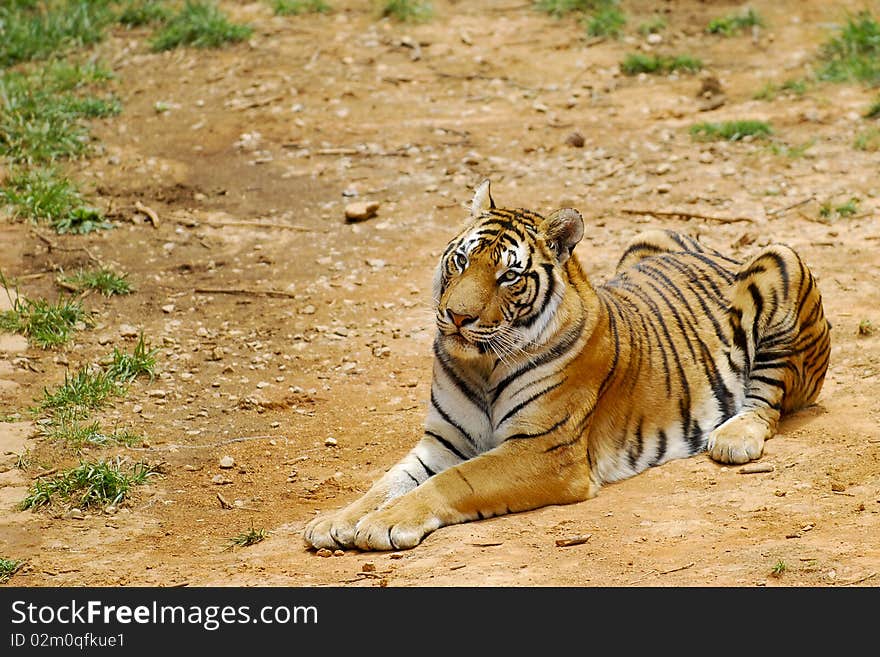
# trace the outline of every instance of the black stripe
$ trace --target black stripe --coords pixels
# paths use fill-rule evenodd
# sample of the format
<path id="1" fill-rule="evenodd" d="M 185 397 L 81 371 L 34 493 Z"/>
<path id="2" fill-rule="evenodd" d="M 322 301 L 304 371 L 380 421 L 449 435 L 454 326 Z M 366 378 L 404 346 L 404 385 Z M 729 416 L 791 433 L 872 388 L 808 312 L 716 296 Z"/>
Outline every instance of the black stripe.
<path id="1" fill-rule="evenodd" d="M 422 467 L 428 475 L 429 478 L 437 473 L 426 465 L 418 455 L 414 455 Z"/>
<path id="2" fill-rule="evenodd" d="M 463 454 L 451 443 L 440 435 L 430 431 L 425 430 L 426 435 L 430 436 L 436 440 L 444 447 L 449 451 L 453 453 L 457 456 L 463 461 L 465 461 L 469 459 Z"/>
<path id="3" fill-rule="evenodd" d="M 495 430 L 498 430 L 504 423 L 508 419 L 530 403 L 561 385 L 567 380 L 564 377 L 562 380 L 532 395 L 532 396 L 518 404 L 508 411 L 495 426 Z"/>
<path id="4" fill-rule="evenodd" d="M 511 435 L 505 438 L 505 441 L 517 439 L 528 439 L 540 437 L 550 434 L 564 424 L 571 418 L 569 414 L 545 431 L 534 434 L 519 433 Z"/>

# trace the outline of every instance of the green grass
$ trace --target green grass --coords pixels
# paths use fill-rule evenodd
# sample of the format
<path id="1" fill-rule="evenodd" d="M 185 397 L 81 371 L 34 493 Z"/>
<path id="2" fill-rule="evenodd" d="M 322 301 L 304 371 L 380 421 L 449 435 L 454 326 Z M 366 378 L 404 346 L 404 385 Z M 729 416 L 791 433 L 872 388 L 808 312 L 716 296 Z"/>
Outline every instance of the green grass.
<path id="1" fill-rule="evenodd" d="M 642 36 L 646 36 L 650 34 L 658 33 L 664 30 L 667 26 L 667 21 L 662 16 L 656 15 L 648 20 L 641 23 L 638 27 L 638 31 Z"/>
<path id="2" fill-rule="evenodd" d="M 163 28 L 154 38 L 151 43 L 152 50 L 158 52 L 184 46 L 200 48 L 217 48 L 229 43 L 240 42 L 250 37 L 252 30 L 251 26 L 231 23 L 224 14 L 214 3 L 196 0 L 187 0 L 180 11 L 169 19 Z"/>
<path id="3" fill-rule="evenodd" d="M 123 5 L 122 9 L 117 18 L 118 22 L 129 27 L 137 27 L 147 25 L 152 25 L 165 23 L 171 17 L 171 11 L 163 0 L 128 0 Z"/>
<path id="4" fill-rule="evenodd" d="M 78 417 L 78 412 L 66 410 L 57 412 L 39 423 L 39 428 L 42 436 L 52 441 L 63 443 L 70 447 L 79 448 L 86 446 L 94 446 L 101 447 L 113 445 L 124 445 L 129 446 L 142 443 L 145 438 L 129 429 L 121 429 L 108 432 L 103 430 L 98 421 L 84 421 Z"/>
<path id="5" fill-rule="evenodd" d="M 841 204 L 835 204 L 830 199 L 821 204 L 819 211 L 819 215 L 826 219 L 848 218 L 857 214 L 859 210 L 859 198 L 853 197 Z"/>
<path id="6" fill-rule="evenodd" d="M 880 25 L 870 12 L 866 10 L 847 17 L 846 24 L 839 30 L 839 34 L 831 38 L 820 48 L 819 57 L 823 64 L 818 74 L 820 79 L 836 82 L 856 81 L 874 85 L 880 84 Z"/>
<path id="7" fill-rule="evenodd" d="M 537 10 L 550 14 L 553 17 L 559 18 L 573 12 L 588 12 L 596 9 L 598 3 L 597 0 L 538 0 L 534 3 Z"/>
<path id="8" fill-rule="evenodd" d="M 740 120 L 715 123 L 704 122 L 693 125 L 690 129 L 691 137 L 701 141 L 717 141 L 721 140 L 732 141 L 739 141 L 746 137 L 750 137 L 760 139 L 765 138 L 773 134 L 772 126 L 764 121 L 750 120 Z"/>
<path id="9" fill-rule="evenodd" d="M 0 557 L 0 583 L 5 583 L 19 570 L 24 563 L 24 561 L 11 559 Z"/>
<path id="10" fill-rule="evenodd" d="M 0 313 L 0 330 L 16 333 L 26 336 L 30 342 L 45 349 L 63 345 L 69 341 L 79 322 L 87 323 L 90 319 L 79 302 L 64 297 L 53 303 L 45 299 L 30 299 L 17 295 L 13 300 L 5 277 L 0 272 L 0 283 L 12 301 L 12 309 Z"/>
<path id="11" fill-rule="evenodd" d="M 811 139 L 799 145 L 792 145 L 780 142 L 773 141 L 768 144 L 768 148 L 774 155 L 783 156 L 792 159 L 797 159 L 805 156 L 808 150 L 816 143 L 816 139 Z"/>
<path id="12" fill-rule="evenodd" d="M 112 94 L 99 97 L 91 93 L 92 88 L 107 82 L 110 73 L 95 65 L 81 65 L 64 62 L 54 62 L 28 72 L 8 70 L 0 73 L 0 154 L 13 163 L 44 163 L 84 155 L 89 150 L 89 132 L 84 120 L 117 115 L 121 110 L 121 103 Z"/>
<path id="13" fill-rule="evenodd" d="M 309 13 L 329 13 L 331 9 L 330 5 L 323 0 L 269 0 L 275 14 L 278 15 L 299 15 Z"/>
<path id="14" fill-rule="evenodd" d="M 877 330 L 873 323 L 868 319 L 862 319 L 859 323 L 857 331 L 857 334 L 861 336 L 870 336 L 874 334 Z"/>
<path id="15" fill-rule="evenodd" d="M 874 119 L 880 117 L 880 97 L 871 104 L 866 112 L 865 111 L 864 117 L 870 119 Z"/>
<path id="16" fill-rule="evenodd" d="M 380 15 L 383 17 L 388 17 L 401 22 L 424 22 L 430 20 L 433 16 L 433 8 L 430 2 L 418 0 L 382 0 L 381 4 Z"/>
<path id="17" fill-rule="evenodd" d="M 777 578 L 781 577 L 786 571 L 788 567 L 780 558 L 774 566 L 771 571 L 771 575 Z"/>
<path id="18" fill-rule="evenodd" d="M 754 26 L 763 26 L 765 21 L 752 8 L 748 8 L 745 12 L 730 15 L 712 20 L 707 27 L 706 32 L 714 34 L 720 34 L 724 36 L 732 36 Z"/>
<path id="19" fill-rule="evenodd" d="M 152 381 L 155 375 L 156 357 L 158 349 L 148 350 L 145 344 L 143 333 L 142 332 L 132 354 L 128 354 L 115 347 L 106 373 L 116 381 L 127 384 L 140 376 L 148 376 Z"/>
<path id="20" fill-rule="evenodd" d="M 621 71 L 627 75 L 636 75 L 641 73 L 652 74 L 666 74 L 678 71 L 683 71 L 692 73 L 701 70 L 703 65 L 700 59 L 687 55 L 679 55 L 673 56 L 650 54 L 630 53 L 621 64 Z"/>
<path id="21" fill-rule="evenodd" d="M 114 461 L 81 462 L 79 466 L 58 474 L 50 478 L 41 478 L 33 483 L 28 494 L 21 504 L 21 509 L 30 509 L 52 504 L 57 500 L 82 509 L 99 506 L 116 505 L 128 497 L 133 487 L 146 483 L 149 477 L 156 474 L 156 470 L 141 462 L 124 468 L 122 460 L 118 458 Z"/>
<path id="22" fill-rule="evenodd" d="M 599 4 L 595 12 L 586 20 L 587 32 L 590 36 L 618 38 L 620 37 L 627 22 L 626 16 L 620 9 L 616 0 L 607 0 Z"/>
<path id="23" fill-rule="evenodd" d="M 69 275 L 58 276 L 57 282 L 63 287 L 77 293 L 89 289 L 97 290 L 106 296 L 131 294 L 132 290 L 126 274 L 119 274 L 108 268 L 104 267 L 98 269 L 88 270 L 81 269 Z"/>
<path id="24" fill-rule="evenodd" d="M 766 83 L 764 87 L 755 94 L 752 99 L 759 100 L 771 101 L 781 94 L 800 97 L 808 91 L 810 84 L 807 80 L 800 79 L 790 79 L 785 81 L 780 85 L 770 82 Z"/>
<path id="25" fill-rule="evenodd" d="M 876 128 L 869 128 L 858 133 L 853 143 L 853 147 L 857 150 L 868 152 L 877 152 L 880 148 L 880 129 Z"/>
<path id="26" fill-rule="evenodd" d="M 262 541 L 268 536 L 268 532 L 264 529 L 255 530 L 252 526 L 249 531 L 241 533 L 230 539 L 230 543 L 227 549 L 231 549 L 235 547 L 247 547 L 258 543 Z"/>
<path id="27" fill-rule="evenodd" d="M 113 377 L 105 371 L 92 367 L 84 367 L 72 374 L 66 371 L 63 384 L 54 391 L 44 388 L 44 396 L 40 405 L 40 409 L 62 411 L 69 410 L 74 411 L 72 417 L 82 417 L 88 409 L 98 409 L 105 405 L 108 399 L 120 395 L 124 392 L 124 387 Z"/>
<path id="28" fill-rule="evenodd" d="M 46 59 L 56 54 L 65 52 L 73 48 L 91 45 L 102 40 L 106 28 L 114 19 L 108 0 L 44 0 L 40 2 L 27 2 L 8 0 L 0 3 L 0 24 L 2 28 L 0 42 L 0 67 L 7 67 L 21 62 L 38 59 Z"/>
<path id="29" fill-rule="evenodd" d="M 10 214 L 15 218 L 27 219 L 35 223 L 46 222 L 58 233 L 86 234 L 96 230 L 110 229 L 113 225 L 106 221 L 101 211 L 86 204 L 77 187 L 73 182 L 60 176 L 54 169 L 34 168 L 14 171 L 0 187 L 0 204 L 8 206 Z"/>

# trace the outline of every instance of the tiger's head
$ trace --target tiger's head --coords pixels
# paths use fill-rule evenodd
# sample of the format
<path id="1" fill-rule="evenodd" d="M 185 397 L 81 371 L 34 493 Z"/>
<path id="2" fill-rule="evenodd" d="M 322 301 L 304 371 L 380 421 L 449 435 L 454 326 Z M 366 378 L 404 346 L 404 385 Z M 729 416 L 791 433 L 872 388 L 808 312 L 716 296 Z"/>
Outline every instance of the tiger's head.
<path id="1" fill-rule="evenodd" d="M 575 246 L 583 236 L 583 219 L 577 211 L 568 208 L 555 211 L 546 218 L 530 210 L 497 208 L 491 196 L 489 180 L 485 180 L 477 188 L 472 202 L 470 224 L 448 244 L 439 262 L 434 279 L 434 293 L 439 339 L 448 353 L 459 358 L 469 359 L 491 354 L 505 362 L 514 362 L 530 353 L 553 322 L 565 291 L 566 280 L 565 267 Z"/>

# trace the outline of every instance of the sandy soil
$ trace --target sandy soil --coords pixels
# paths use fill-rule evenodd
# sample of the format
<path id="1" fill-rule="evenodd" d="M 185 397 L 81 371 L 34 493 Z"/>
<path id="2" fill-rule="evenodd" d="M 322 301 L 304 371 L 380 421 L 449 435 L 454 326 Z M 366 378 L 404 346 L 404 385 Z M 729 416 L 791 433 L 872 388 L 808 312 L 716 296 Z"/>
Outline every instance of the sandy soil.
<path id="1" fill-rule="evenodd" d="M 71 370 L 134 342 L 124 324 L 141 329 L 159 351 L 161 374 L 99 416 L 106 424 L 132 427 L 149 438 L 140 448 L 90 449 L 86 458 L 117 455 L 162 462 L 162 473 L 114 512 L 16 511 L 31 480 L 47 468 L 71 466 L 80 455 L 38 438 L 32 422 L 0 422 L 0 556 L 28 560 L 10 584 L 29 586 L 88 585 L 459 586 L 877 585 L 880 581 L 880 333 L 859 335 L 860 321 L 880 324 L 877 154 L 853 149 L 854 135 L 872 125 L 862 114 L 876 93 L 859 85 L 815 85 L 804 94 L 752 99 L 765 84 L 807 75 L 820 45 L 854 2 L 753 1 L 769 25 L 758 33 L 725 39 L 702 32 L 709 20 L 738 8 L 729 2 L 623 2 L 631 21 L 625 40 L 589 40 L 574 17 L 556 21 L 516 1 L 435 2 L 436 19 L 417 27 L 377 20 L 368 2 L 335 2 L 332 16 L 274 17 L 263 3 L 222 3 L 231 15 L 256 27 L 251 42 L 217 51 L 148 52 L 146 31 L 118 29 L 96 52 L 119 74 L 113 86 L 124 102 L 123 115 L 93 125 L 100 152 L 74 170 L 118 223 L 116 229 L 83 237 L 62 237 L 7 220 L 0 222 L 0 267 L 30 295 L 55 296 L 54 271 L 103 262 L 128 272 L 138 291 L 129 297 L 86 297 L 98 323 L 61 352 L 33 348 L 14 336 L 0 335 L 0 412 L 22 412 Z M 833 329 L 832 364 L 818 404 L 786 420 L 762 457 L 773 472 L 746 475 L 701 456 L 668 464 L 606 488 L 593 500 L 438 530 L 414 551 L 318 557 L 304 548 L 298 532 L 315 513 L 349 503 L 414 443 L 420 432 L 430 380 L 430 281 L 438 254 L 462 220 L 475 183 L 488 175 L 499 204 L 548 211 L 566 204 L 581 209 L 589 228 L 576 253 L 596 281 L 607 278 L 625 241 L 647 226 L 676 228 L 739 255 L 774 240 L 796 247 L 818 276 Z M 727 101 L 714 110 L 700 111 L 701 76 L 625 77 L 616 67 L 628 51 L 651 50 L 699 55 L 720 82 Z M 695 122 L 744 118 L 770 120 L 777 145 L 811 145 L 802 157 L 788 157 L 758 143 L 698 143 L 687 132 Z M 634 28 L 661 6 L 668 26 L 653 47 Z M 379 216 L 361 223 L 344 222 L 347 202 L 378 200 Z M 819 204 L 860 198 L 856 217 L 821 219 Z M 228 550 L 229 538 L 253 527 L 271 532 L 259 545 Z M 674 210 L 716 218 L 650 217 L 631 210 Z M 591 533 L 586 544 L 559 549 L 555 539 Z M 134 208 L 139 202 L 157 211 L 157 227 Z M 16 456 L 28 449 L 33 459 L 27 470 L 15 468 Z M 225 454 L 236 460 L 231 471 L 217 465 Z M 566 141 L 575 131 L 584 137 L 581 148 Z"/>

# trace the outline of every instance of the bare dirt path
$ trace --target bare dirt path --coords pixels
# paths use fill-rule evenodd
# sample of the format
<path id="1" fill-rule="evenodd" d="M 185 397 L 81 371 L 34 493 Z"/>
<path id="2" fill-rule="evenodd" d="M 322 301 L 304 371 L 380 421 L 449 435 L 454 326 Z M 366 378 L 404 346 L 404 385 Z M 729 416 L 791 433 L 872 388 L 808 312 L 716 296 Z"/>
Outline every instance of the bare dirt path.
<path id="1" fill-rule="evenodd" d="M 877 153 L 852 148 L 874 93 L 856 84 L 811 86 L 805 94 L 754 100 L 765 84 L 806 76 L 828 31 L 859 3 L 753 2 L 769 26 L 757 34 L 723 38 L 703 32 L 710 19 L 737 10 L 735 2 L 662 2 L 668 27 L 653 47 L 633 27 L 652 16 L 658 2 L 623 2 L 632 24 L 624 40 L 589 41 L 575 19 L 554 20 L 519 2 L 435 2 L 436 19 L 417 26 L 378 21 L 364 2 L 335 2 L 331 16 L 274 17 L 264 3 L 222 3 L 231 15 L 256 27 L 251 42 L 217 51 L 148 52 L 144 32 L 118 30 L 97 52 L 114 67 L 125 112 L 94 127 L 104 153 L 81 164 L 77 173 L 117 219 L 117 229 L 84 237 L 50 238 L 66 250 L 54 249 L 21 224 L 0 222 L 0 269 L 15 277 L 88 264 L 88 254 L 130 273 L 138 293 L 126 298 L 87 298 L 99 321 L 60 356 L 0 334 L 0 411 L 21 411 L 72 368 L 97 360 L 121 340 L 120 325 L 140 327 L 159 351 L 160 377 L 139 384 L 102 419 L 132 426 L 149 438 L 140 448 L 90 451 L 163 461 L 163 473 L 114 513 L 21 512 L 13 509 L 44 462 L 72 465 L 78 456 L 37 439 L 29 422 L 0 423 L 0 554 L 28 561 L 11 582 L 23 586 L 136 585 L 420 586 L 425 585 L 877 585 L 880 576 L 880 334 L 859 335 L 860 322 L 880 323 L 880 236 Z M 784 241 L 800 251 L 818 277 L 833 330 L 833 360 L 819 404 L 786 420 L 762 457 L 773 472 L 745 475 L 700 456 L 668 464 L 605 489 L 591 501 L 441 529 L 411 552 L 315 557 L 298 536 L 308 518 L 351 501 L 413 444 L 421 427 L 430 378 L 430 283 L 436 258 L 461 221 L 474 184 L 488 175 L 499 203 L 548 211 L 566 204 L 581 209 L 589 228 L 576 253 L 595 280 L 607 278 L 625 241 L 648 225 L 683 230 L 739 255 L 770 241 Z M 651 49 L 699 55 L 721 84 L 727 101 L 715 110 L 699 111 L 700 75 L 625 77 L 617 69 L 626 52 Z M 771 122 L 779 145 L 810 146 L 802 157 L 789 157 L 760 143 L 699 143 L 687 131 L 694 122 L 745 118 Z M 346 225 L 342 208 L 355 199 L 380 201 L 378 217 Z M 819 205 L 859 198 L 857 216 L 822 220 Z M 266 541 L 229 551 L 229 538 L 252 527 L 270 531 Z M 744 223 L 632 213 L 632 209 L 675 210 L 714 218 L 749 217 Z M 25 293 L 54 297 L 53 275 L 28 277 Z M 559 548 L 555 539 L 592 534 L 585 544 Z M 134 209 L 137 201 L 157 211 L 157 227 Z M 18 470 L 15 454 L 30 450 L 35 466 Z M 217 467 L 225 454 L 236 460 L 231 471 Z M 580 148 L 565 141 L 575 131 L 584 137 Z"/>

